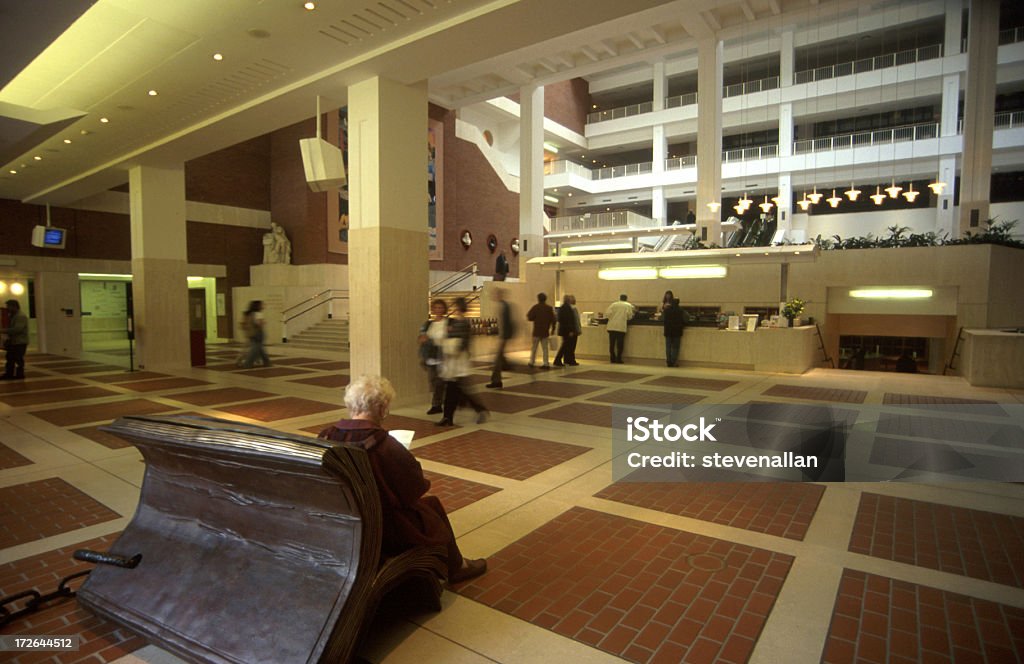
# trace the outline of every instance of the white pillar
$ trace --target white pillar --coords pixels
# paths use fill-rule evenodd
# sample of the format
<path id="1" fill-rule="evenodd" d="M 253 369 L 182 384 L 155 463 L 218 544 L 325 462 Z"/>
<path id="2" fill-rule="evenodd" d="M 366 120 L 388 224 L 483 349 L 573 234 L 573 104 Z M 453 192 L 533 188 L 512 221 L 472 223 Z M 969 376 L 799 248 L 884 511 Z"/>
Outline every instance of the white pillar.
<path id="1" fill-rule="evenodd" d="M 544 183 L 543 179 L 544 105 L 544 87 L 537 85 L 522 87 L 520 95 L 520 200 L 519 234 L 520 248 L 519 259 L 520 263 L 519 274 L 526 275 L 525 263 L 531 258 L 543 255 Z"/>
<path id="2" fill-rule="evenodd" d="M 662 60 L 653 64 L 653 110 L 657 111 L 665 109 L 665 99 L 667 95 L 667 82 L 665 74 L 665 64 Z"/>
<path id="3" fill-rule="evenodd" d="M 947 155 L 940 158 L 937 176 L 938 180 L 947 184 L 943 194 L 937 197 L 936 214 L 936 228 L 940 233 L 944 231 L 955 237 L 957 234 L 958 220 L 954 215 L 954 208 L 953 203 L 956 172 L 956 155 Z"/>
<path id="4" fill-rule="evenodd" d="M 424 393 L 421 369 L 408 359 L 417 355 L 415 336 L 398 333 L 419 326 L 426 312 L 428 287 L 428 220 L 424 196 L 415 195 L 425 188 L 427 124 L 427 84 L 406 85 L 376 76 L 348 87 L 350 217 L 349 248 L 351 347 L 359 350 L 351 356 L 351 375 L 378 374 L 391 380 L 400 398 L 407 399 Z"/>
<path id="5" fill-rule="evenodd" d="M 963 8 L 963 0 L 946 0 L 945 5 L 945 28 L 943 56 L 955 55 L 961 53 L 962 20 Z"/>
<path id="6" fill-rule="evenodd" d="M 663 186 L 657 186 L 652 188 L 652 217 L 659 222 L 659 225 L 665 225 L 668 223 L 667 218 L 667 202 Z"/>
<path id="7" fill-rule="evenodd" d="M 989 216 L 996 81 L 999 17 L 999 3 L 989 0 L 976 0 L 971 3 L 968 46 L 967 87 L 965 94 L 965 112 L 963 138 L 963 161 L 961 171 L 959 230 L 961 234 L 967 231 L 977 232 Z"/>
<path id="8" fill-rule="evenodd" d="M 778 194 L 779 202 L 777 206 L 777 229 L 789 231 L 792 227 L 792 202 L 791 173 L 780 173 L 778 177 Z"/>
<path id="9" fill-rule="evenodd" d="M 185 183 L 184 167 L 168 169 L 137 165 L 129 170 L 130 218 L 133 283 L 134 324 L 138 367 L 152 370 L 190 367 L 187 266 Z"/>
<path id="10" fill-rule="evenodd" d="M 942 99 L 940 129 L 940 136 L 953 136 L 957 134 L 958 116 L 959 108 L 960 76 L 959 72 L 944 75 L 942 85 Z"/>
<path id="11" fill-rule="evenodd" d="M 652 132 L 652 173 L 659 174 L 664 172 L 667 153 L 667 139 L 664 125 L 654 125 Z"/>
<path id="12" fill-rule="evenodd" d="M 793 85 L 793 81 L 795 57 L 795 49 L 794 38 L 795 32 L 792 27 L 787 27 L 781 34 L 780 63 L 780 87 L 785 87 Z"/>
<path id="13" fill-rule="evenodd" d="M 711 36 L 698 42 L 698 96 L 697 177 L 697 238 L 707 243 L 722 244 L 721 210 L 713 212 L 706 205 L 711 202 L 721 202 L 723 47 L 723 41 Z"/>
<path id="14" fill-rule="evenodd" d="M 792 103 L 787 102 L 779 105 L 779 144 L 778 148 L 780 157 L 788 157 L 792 155 L 793 141 L 793 120 Z"/>

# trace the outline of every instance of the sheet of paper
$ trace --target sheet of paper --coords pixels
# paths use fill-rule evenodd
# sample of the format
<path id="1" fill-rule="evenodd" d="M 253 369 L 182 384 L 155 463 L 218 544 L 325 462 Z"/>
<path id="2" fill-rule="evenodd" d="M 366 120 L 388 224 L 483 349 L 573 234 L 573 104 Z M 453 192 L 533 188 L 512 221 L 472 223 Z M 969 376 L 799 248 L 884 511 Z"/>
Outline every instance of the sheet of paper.
<path id="1" fill-rule="evenodd" d="M 389 434 L 408 449 L 410 447 L 416 432 L 412 430 L 390 430 Z"/>

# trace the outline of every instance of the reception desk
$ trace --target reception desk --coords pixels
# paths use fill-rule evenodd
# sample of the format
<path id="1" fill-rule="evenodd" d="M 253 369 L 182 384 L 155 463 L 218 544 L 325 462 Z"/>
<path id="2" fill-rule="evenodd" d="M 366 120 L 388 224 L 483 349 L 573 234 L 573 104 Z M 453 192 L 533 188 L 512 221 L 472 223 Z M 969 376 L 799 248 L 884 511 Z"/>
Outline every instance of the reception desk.
<path id="1" fill-rule="evenodd" d="M 814 367 L 820 355 L 814 325 L 792 328 L 759 328 L 754 332 L 725 330 L 703 327 L 687 327 L 684 331 L 680 353 L 680 366 L 711 367 L 769 372 L 801 374 Z M 659 322 L 643 323 L 629 325 L 623 356 L 625 361 L 665 362 L 663 326 Z M 590 359 L 609 359 L 608 336 L 604 324 L 584 327 L 577 349 L 577 356 Z"/>

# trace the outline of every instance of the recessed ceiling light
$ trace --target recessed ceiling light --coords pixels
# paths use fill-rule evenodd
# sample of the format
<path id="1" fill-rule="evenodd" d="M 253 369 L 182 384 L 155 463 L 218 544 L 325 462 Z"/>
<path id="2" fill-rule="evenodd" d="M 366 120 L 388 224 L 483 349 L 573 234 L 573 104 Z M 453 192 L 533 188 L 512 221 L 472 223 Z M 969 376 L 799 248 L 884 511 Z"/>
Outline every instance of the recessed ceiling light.
<path id="1" fill-rule="evenodd" d="M 81 130 L 80 133 L 82 136 L 88 135 L 92 132 L 87 131 L 89 130 Z"/>
<path id="2" fill-rule="evenodd" d="M 157 96 L 158 92 L 154 89 L 150 89 L 148 92 L 148 95 L 151 96 Z"/>
<path id="3" fill-rule="evenodd" d="M 70 144 L 72 143 L 71 139 L 64 138 L 63 141 L 66 144 Z"/>
<path id="4" fill-rule="evenodd" d="M 109 119 L 105 117 L 101 117 L 100 120 L 101 123 L 109 123 Z"/>
<path id="5" fill-rule="evenodd" d="M 310 1 L 306 1 L 303 6 L 306 10 L 311 11 L 316 9 L 316 5 L 315 2 Z"/>
<path id="6" fill-rule="evenodd" d="M 42 157 L 38 155 L 34 156 L 33 159 L 37 161 L 41 161 L 42 159 Z"/>
<path id="7" fill-rule="evenodd" d="M 220 53 L 216 53 L 212 56 L 215 61 L 222 61 L 224 56 Z"/>
<path id="8" fill-rule="evenodd" d="M 16 174 L 19 172 L 15 169 L 10 169 L 9 172 L 11 174 Z"/>

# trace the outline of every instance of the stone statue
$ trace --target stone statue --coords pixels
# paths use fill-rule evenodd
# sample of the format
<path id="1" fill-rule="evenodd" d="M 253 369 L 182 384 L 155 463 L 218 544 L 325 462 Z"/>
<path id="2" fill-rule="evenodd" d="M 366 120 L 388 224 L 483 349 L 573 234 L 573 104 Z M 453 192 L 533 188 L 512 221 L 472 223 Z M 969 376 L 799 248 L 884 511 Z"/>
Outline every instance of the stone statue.
<path id="1" fill-rule="evenodd" d="M 271 231 L 265 234 L 262 239 L 263 251 L 263 264 L 291 264 L 291 244 L 282 226 L 271 221 Z"/>

